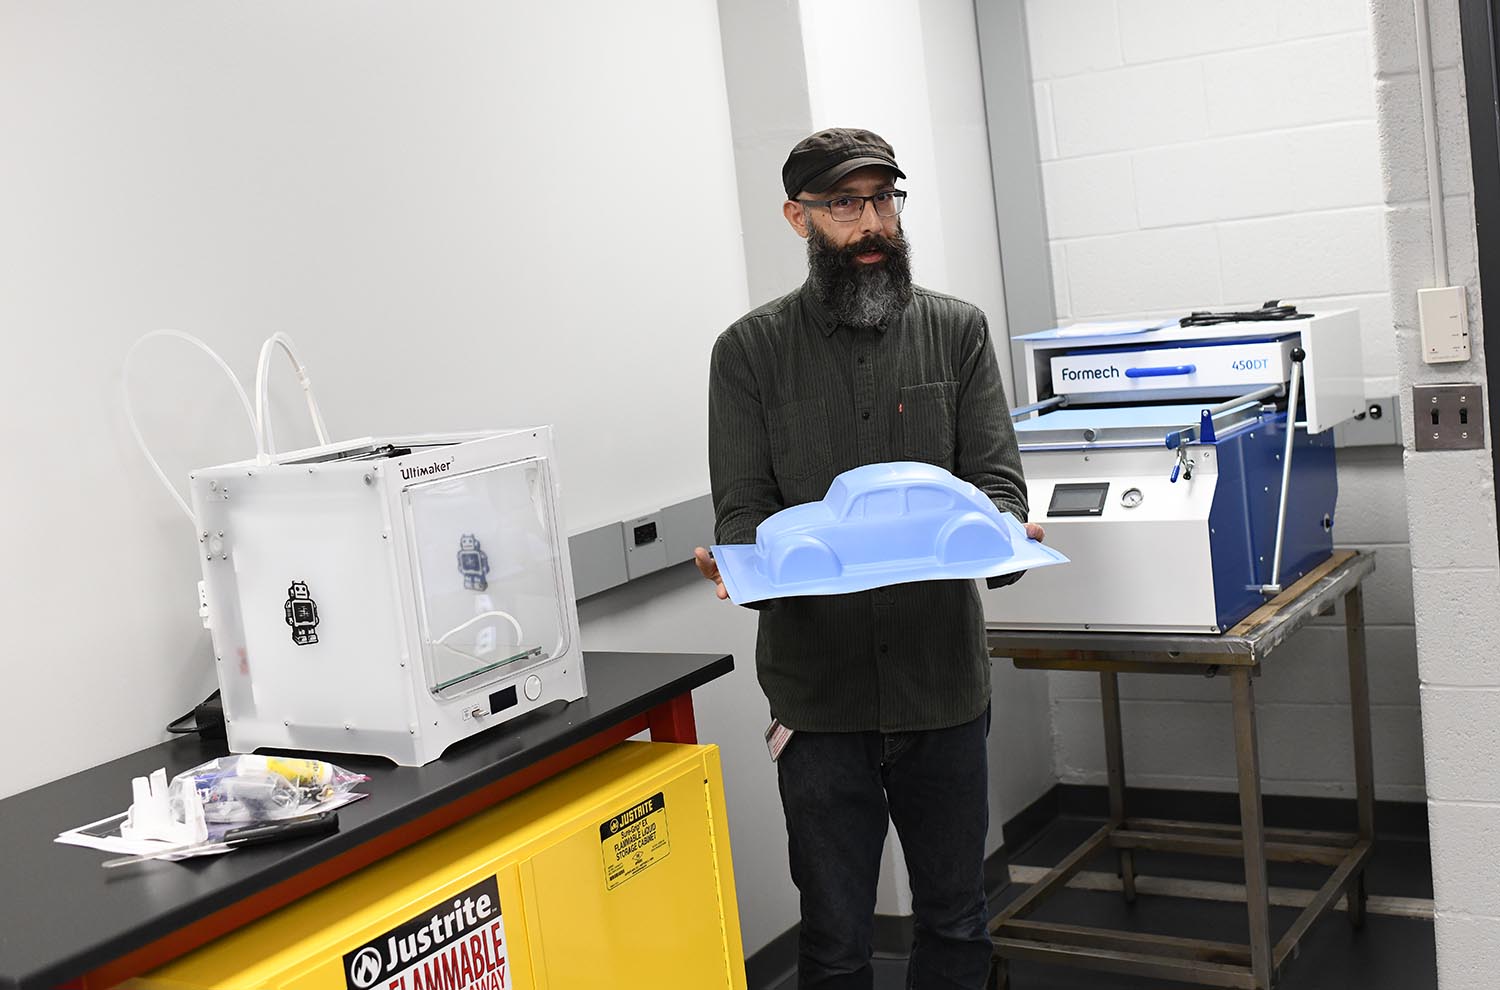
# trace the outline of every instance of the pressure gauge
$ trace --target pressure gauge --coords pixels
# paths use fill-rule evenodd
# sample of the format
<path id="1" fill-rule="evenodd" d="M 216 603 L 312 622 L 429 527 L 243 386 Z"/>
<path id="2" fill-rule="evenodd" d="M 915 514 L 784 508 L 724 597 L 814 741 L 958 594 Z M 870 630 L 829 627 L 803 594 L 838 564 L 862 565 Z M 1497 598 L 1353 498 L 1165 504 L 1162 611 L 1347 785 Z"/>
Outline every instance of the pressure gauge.
<path id="1" fill-rule="evenodd" d="M 1121 495 L 1121 504 L 1128 509 L 1134 508 L 1140 505 L 1143 499 L 1143 492 L 1138 488 L 1129 488 Z"/>

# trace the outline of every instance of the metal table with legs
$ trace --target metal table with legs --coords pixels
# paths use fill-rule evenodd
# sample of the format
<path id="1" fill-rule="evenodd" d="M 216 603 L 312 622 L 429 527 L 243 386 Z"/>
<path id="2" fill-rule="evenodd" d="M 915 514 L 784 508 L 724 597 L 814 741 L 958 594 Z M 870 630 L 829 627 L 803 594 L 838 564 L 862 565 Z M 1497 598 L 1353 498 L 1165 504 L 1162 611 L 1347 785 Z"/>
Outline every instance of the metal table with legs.
<path id="1" fill-rule="evenodd" d="M 1374 556 L 1367 552 L 1341 551 L 1224 635 L 1017 631 L 991 628 L 987 637 L 993 657 L 1010 657 L 1020 668 L 1097 671 L 1100 675 L 1109 794 L 1109 822 L 1003 910 L 992 924 L 998 990 L 1008 987 L 1008 959 L 1024 959 L 1136 974 L 1209 986 L 1270 990 L 1308 929 L 1347 893 L 1349 921 L 1359 927 L 1364 921 L 1364 870 L 1374 846 L 1374 805 L 1370 718 L 1361 581 L 1375 570 Z M 1358 820 L 1357 833 L 1267 829 L 1263 821 L 1253 681 L 1266 657 L 1314 617 L 1332 608 L 1339 596 L 1344 599 Z M 1119 673 L 1212 674 L 1221 672 L 1230 678 L 1241 819 L 1239 826 L 1128 817 L 1125 806 L 1125 773 L 1118 684 Z M 1249 945 L 1035 921 L 1028 918 L 1048 896 L 1062 889 L 1093 856 L 1114 849 L 1126 901 L 1135 900 L 1134 849 L 1244 858 Z M 1321 864 L 1334 871 L 1290 928 L 1274 943 L 1269 921 L 1267 861 Z"/>

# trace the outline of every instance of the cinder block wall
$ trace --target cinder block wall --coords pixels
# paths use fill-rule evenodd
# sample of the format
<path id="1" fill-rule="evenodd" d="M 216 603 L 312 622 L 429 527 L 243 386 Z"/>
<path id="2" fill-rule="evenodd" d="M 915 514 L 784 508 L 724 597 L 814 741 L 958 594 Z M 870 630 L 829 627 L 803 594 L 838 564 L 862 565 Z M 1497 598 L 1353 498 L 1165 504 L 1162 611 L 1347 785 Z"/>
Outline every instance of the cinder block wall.
<path id="1" fill-rule="evenodd" d="M 1063 321 L 1259 304 L 1270 296 L 1294 300 L 1305 309 L 1355 307 L 1361 312 L 1368 396 L 1394 395 L 1397 373 L 1388 271 L 1369 12 L 1363 0 L 1249 0 L 1237 4 L 1191 0 L 1027 0 L 1026 6 L 1057 310 Z M 1342 449 L 1336 537 L 1341 544 L 1378 551 L 1379 569 L 1367 589 L 1377 791 L 1382 798 L 1421 801 L 1424 787 L 1408 528 L 1399 448 Z M 1334 796 L 1353 793 L 1343 640 L 1335 619 L 1324 619 L 1280 651 L 1257 686 L 1266 792 Z M 1134 785 L 1231 790 L 1234 777 L 1226 681 L 1128 676 L 1122 679 L 1127 774 Z M 1105 780 L 1097 683 L 1094 675 L 1054 674 L 1051 682 L 1056 769 L 1063 782 L 1101 783 Z"/>
<path id="2" fill-rule="evenodd" d="M 1433 857 L 1440 986 L 1447 990 L 1492 990 L 1500 969 L 1500 783 L 1500 598 L 1494 478 L 1490 451 L 1415 453 L 1407 424 L 1405 466 L 1413 553 L 1415 610 Z M 1469 363 L 1428 366 L 1421 362 L 1415 292 L 1435 284 L 1427 168 L 1425 162 L 1412 0 L 1375 0 L 1372 4 L 1376 60 L 1378 118 L 1384 168 L 1389 264 L 1401 387 L 1408 397 L 1412 384 L 1486 381 L 1479 299 L 1473 191 L 1456 0 L 1428 0 L 1435 73 L 1440 170 L 1450 283 L 1466 285 L 1474 351 Z"/>

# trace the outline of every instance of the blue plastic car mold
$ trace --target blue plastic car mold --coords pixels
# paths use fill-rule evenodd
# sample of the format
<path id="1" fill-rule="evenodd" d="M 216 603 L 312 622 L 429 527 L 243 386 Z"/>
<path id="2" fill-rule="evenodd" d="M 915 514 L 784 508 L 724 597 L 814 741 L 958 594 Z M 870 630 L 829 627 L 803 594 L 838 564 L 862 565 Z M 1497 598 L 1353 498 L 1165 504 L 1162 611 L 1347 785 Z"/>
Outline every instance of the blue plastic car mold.
<path id="1" fill-rule="evenodd" d="M 968 579 L 991 577 L 1068 561 L 1062 554 L 1026 537 L 1024 527 L 1013 515 L 1001 512 L 983 491 L 938 467 L 916 461 L 862 466 L 837 476 L 822 501 L 794 506 L 774 514 L 759 524 L 754 545 L 718 545 L 712 549 L 730 599 L 739 605 L 778 597 L 845 594 L 900 583 L 941 579 Z"/>

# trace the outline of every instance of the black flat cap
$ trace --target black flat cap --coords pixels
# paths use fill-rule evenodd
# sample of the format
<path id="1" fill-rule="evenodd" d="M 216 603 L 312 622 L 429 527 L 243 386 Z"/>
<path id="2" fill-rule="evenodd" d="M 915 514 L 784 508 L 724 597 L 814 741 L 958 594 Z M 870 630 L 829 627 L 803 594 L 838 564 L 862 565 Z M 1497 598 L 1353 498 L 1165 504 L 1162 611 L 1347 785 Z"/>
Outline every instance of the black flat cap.
<path id="1" fill-rule="evenodd" d="M 799 142 L 791 151 L 782 170 L 783 184 L 788 199 L 794 199 L 802 191 L 821 192 L 830 188 L 847 174 L 863 167 L 875 165 L 889 168 L 900 178 L 906 177 L 897 164 L 892 147 L 881 137 L 865 129 L 832 128 L 815 133 Z"/>

